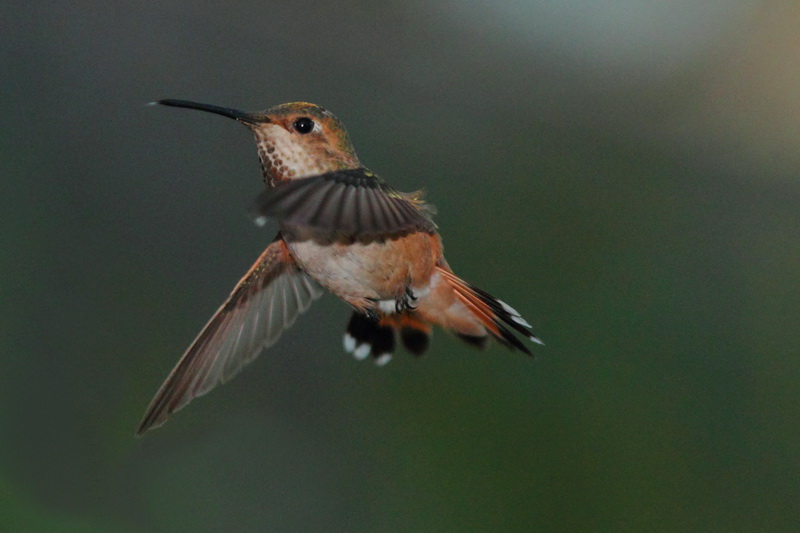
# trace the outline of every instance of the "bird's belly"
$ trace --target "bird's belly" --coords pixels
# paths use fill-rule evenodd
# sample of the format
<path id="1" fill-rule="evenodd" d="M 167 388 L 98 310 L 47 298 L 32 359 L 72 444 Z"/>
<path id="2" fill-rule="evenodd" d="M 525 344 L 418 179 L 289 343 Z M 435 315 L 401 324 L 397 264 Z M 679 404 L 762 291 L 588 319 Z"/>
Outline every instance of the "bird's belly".
<path id="1" fill-rule="evenodd" d="M 408 287 L 414 288 L 427 286 L 435 265 L 441 254 L 438 236 L 422 233 L 415 233 L 398 238 L 364 242 L 344 243 L 339 242 L 323 243 L 313 239 L 298 240 L 286 239 L 289 249 L 302 269 L 324 287 L 343 299 L 364 298 L 376 300 L 394 299 Z"/>

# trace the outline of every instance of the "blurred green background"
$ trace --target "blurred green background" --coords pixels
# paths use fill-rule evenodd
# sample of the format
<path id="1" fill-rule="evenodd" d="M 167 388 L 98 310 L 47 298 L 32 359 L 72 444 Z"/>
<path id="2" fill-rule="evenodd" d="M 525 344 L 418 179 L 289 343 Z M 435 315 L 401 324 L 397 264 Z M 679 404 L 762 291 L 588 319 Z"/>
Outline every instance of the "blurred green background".
<path id="1" fill-rule="evenodd" d="M 800 304 L 800 4 L 780 1 L 394 2 L 347 0 L 336 2 L 6 2 L 0 8 L 2 67 L 0 325 L 0 531 L 138 532 L 151 531 L 800 531 Z M 137 440 L 132 436 L 146 405 L 181 353 L 275 233 L 275 225 L 257 229 L 245 213 L 262 184 L 249 131 L 219 116 L 143 105 L 168 96 L 255 110 L 298 99 L 324 104 L 346 123 L 362 161 L 402 191 L 424 187 L 436 206 L 449 261 L 459 275 L 514 305 L 547 343 L 532 360 L 497 346 L 480 353 L 438 330 L 430 354 L 419 361 L 402 354 L 384 369 L 352 360 L 340 347 L 349 309 L 331 297 L 322 298 L 282 339 L 232 382 L 180 411 L 166 426 Z"/>

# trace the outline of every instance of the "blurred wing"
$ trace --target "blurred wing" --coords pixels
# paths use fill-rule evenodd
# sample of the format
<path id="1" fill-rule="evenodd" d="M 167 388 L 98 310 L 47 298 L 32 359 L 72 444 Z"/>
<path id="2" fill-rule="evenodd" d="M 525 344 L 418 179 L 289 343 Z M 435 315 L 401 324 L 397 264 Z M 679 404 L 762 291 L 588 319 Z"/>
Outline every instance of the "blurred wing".
<path id="1" fill-rule="evenodd" d="M 283 240 L 279 238 L 270 245 L 237 285 L 224 304 L 220 307 L 186 351 L 152 400 L 137 431 L 137 436 L 164 423 L 170 414 L 180 409 L 196 397 L 205 394 L 218 384 L 223 383 L 232 377 L 245 365 L 254 359 L 262 349 L 274 343 L 285 329 L 323 293 L 318 285 L 297 267 Z"/>
<path id="2" fill-rule="evenodd" d="M 319 230 L 340 232 L 352 235 L 369 234 L 388 234 L 418 231 L 434 232 L 436 227 L 430 217 L 434 207 L 422 203 L 419 194 L 404 194 L 395 190 L 367 169 L 362 168 L 331 172 L 326 174 L 279 183 L 259 196 L 254 206 L 255 214 L 260 217 L 271 217 L 284 224 L 311 227 Z"/>

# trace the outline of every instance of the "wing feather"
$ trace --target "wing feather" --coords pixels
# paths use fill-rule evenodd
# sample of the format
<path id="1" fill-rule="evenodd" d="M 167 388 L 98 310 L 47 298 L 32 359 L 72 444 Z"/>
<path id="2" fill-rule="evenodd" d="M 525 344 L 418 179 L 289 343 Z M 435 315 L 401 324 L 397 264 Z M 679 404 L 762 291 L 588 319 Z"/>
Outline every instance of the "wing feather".
<path id="1" fill-rule="evenodd" d="M 373 197 L 372 214 L 375 221 L 376 231 L 379 233 L 386 233 L 393 224 L 390 224 L 387 212 L 388 206 L 387 199 L 384 194 L 374 194 Z"/>
<path id="2" fill-rule="evenodd" d="M 309 214 L 308 219 L 308 224 L 312 226 L 316 226 L 327 223 L 325 221 L 335 220 L 338 215 L 337 211 L 338 209 L 337 194 L 330 194 L 337 185 L 333 182 L 324 183 L 314 191 L 314 198 L 310 199 L 311 205 L 317 205 Z"/>
<path id="3" fill-rule="evenodd" d="M 270 245 L 237 285 L 223 305 L 219 308 L 187 350 L 162 385 L 151 402 L 137 431 L 137 436 L 164 423 L 170 414 L 180 409 L 196 397 L 205 394 L 217 385 L 230 379 L 257 356 L 262 349 L 274 343 L 285 329 L 322 294 L 320 287 L 296 266 L 283 240 L 279 238 Z"/>
<path id="4" fill-rule="evenodd" d="M 421 202 L 418 195 L 405 195 L 396 191 L 366 168 L 336 171 L 316 176 L 279 183 L 259 196 L 255 204 L 254 211 L 257 216 L 275 218 L 284 225 L 305 226 L 325 231 L 345 233 L 352 236 L 401 233 L 419 231 L 434 232 L 436 227 L 430 216 L 433 211 L 432 207 Z"/>

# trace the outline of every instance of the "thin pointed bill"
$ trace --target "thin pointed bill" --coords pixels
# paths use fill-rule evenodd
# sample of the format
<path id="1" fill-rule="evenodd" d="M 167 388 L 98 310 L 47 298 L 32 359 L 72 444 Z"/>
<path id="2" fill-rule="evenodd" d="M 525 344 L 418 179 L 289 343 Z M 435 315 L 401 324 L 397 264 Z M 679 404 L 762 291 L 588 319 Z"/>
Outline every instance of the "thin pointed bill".
<path id="1" fill-rule="evenodd" d="M 157 102 L 162 105 L 199 110 L 221 115 L 248 124 L 254 124 L 268 122 L 263 118 L 258 118 L 249 113 L 230 108 L 184 100 L 172 99 L 164 99 Z"/>

